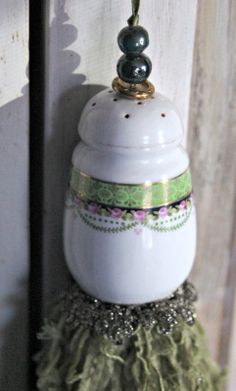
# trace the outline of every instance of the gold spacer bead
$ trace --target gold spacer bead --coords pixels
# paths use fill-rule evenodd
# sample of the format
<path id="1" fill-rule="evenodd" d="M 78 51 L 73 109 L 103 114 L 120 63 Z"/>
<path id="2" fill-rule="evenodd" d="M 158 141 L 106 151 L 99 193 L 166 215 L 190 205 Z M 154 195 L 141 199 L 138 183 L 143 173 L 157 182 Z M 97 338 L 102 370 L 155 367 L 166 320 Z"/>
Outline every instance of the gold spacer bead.
<path id="1" fill-rule="evenodd" d="M 112 87 L 115 92 L 118 92 L 123 94 L 127 96 L 128 98 L 133 99 L 143 100 L 151 98 L 155 91 L 155 88 L 151 82 L 147 80 L 139 84 L 130 84 L 125 82 L 118 77 L 117 77 L 113 80 L 112 85 Z"/>

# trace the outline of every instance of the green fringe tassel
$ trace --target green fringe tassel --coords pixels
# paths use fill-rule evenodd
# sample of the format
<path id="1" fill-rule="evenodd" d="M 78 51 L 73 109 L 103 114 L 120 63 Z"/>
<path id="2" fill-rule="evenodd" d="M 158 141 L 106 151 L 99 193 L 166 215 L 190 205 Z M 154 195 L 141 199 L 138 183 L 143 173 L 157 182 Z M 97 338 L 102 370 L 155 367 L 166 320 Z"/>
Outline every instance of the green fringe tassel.
<path id="1" fill-rule="evenodd" d="M 57 319 L 50 323 L 46 323 L 39 337 L 44 340 L 42 349 L 36 358 L 37 363 L 38 389 L 42 391 L 170 391 L 174 390 L 181 391 L 224 391 L 225 372 L 220 370 L 217 364 L 212 362 L 207 349 L 203 330 L 198 321 L 194 326 L 189 326 L 184 323 L 179 323 L 170 335 L 164 335 L 159 332 L 156 326 L 148 330 L 140 327 L 134 336 L 121 345 L 116 345 L 104 337 L 96 335 L 92 330 L 80 327 L 75 331 L 69 330 L 61 313 L 57 312 Z"/>

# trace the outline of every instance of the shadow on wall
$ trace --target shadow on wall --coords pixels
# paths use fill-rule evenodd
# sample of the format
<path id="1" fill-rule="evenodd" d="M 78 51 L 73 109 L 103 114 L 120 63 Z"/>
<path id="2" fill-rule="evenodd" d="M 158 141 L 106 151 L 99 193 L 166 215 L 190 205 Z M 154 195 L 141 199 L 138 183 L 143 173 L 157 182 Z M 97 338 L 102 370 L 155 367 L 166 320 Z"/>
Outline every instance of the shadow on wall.
<path id="1" fill-rule="evenodd" d="M 64 49 L 77 40 L 78 30 L 72 25 L 68 23 L 69 17 L 65 10 L 65 0 L 55 2 L 55 16 L 51 24 L 50 32 L 51 42 L 49 49 L 48 61 L 49 67 L 49 81 L 45 91 L 50 91 L 50 95 L 46 100 L 46 128 L 45 167 L 44 171 L 45 179 L 45 189 L 44 193 L 45 199 L 45 212 L 44 247 L 45 251 L 44 264 L 45 273 L 44 278 L 46 304 L 48 307 L 58 294 L 70 284 L 68 273 L 63 254 L 63 242 L 62 238 L 63 228 L 63 213 L 66 189 L 68 184 L 72 153 L 74 148 L 79 140 L 77 128 L 81 112 L 86 102 L 95 94 L 106 87 L 101 85 L 82 84 L 87 80 L 84 74 L 75 73 L 81 61 L 80 56 L 75 52 L 69 49 Z"/>
<path id="2" fill-rule="evenodd" d="M 0 201 L 1 207 L 0 230 L 1 243 L 0 256 L 0 390 L 15 391 L 19 388 L 23 390 L 27 390 L 27 366 L 25 360 L 27 356 L 27 326 L 28 316 L 27 295 L 28 251 L 27 247 L 28 237 L 28 218 L 27 214 L 28 200 L 28 174 L 27 170 L 28 158 L 28 114 L 27 110 L 28 102 L 27 84 L 22 90 L 23 96 L 9 102 L 0 108 L 0 146 L 1 159 L 0 174 L 1 178 L 0 189 Z"/>
<path id="3" fill-rule="evenodd" d="M 56 1 L 55 17 L 52 22 L 49 33 L 51 44 L 49 48 L 49 86 L 46 79 L 46 93 L 51 95 L 46 97 L 45 145 L 44 190 L 45 203 L 44 208 L 44 295 L 48 304 L 71 283 L 63 255 L 63 245 L 62 241 L 64 200 L 69 177 L 70 164 L 72 152 L 79 139 L 77 129 L 77 125 L 82 109 L 87 101 L 95 94 L 102 90 L 106 86 L 83 84 L 86 79 L 85 75 L 74 73 L 80 64 L 80 56 L 73 51 L 65 48 L 77 40 L 78 30 L 68 23 L 69 17 L 65 11 L 65 0 Z M 4 308 L 14 310 L 14 317 L 0 329 L 0 338 L 1 342 L 0 351 L 1 366 L 0 381 L 0 390 L 14 391 L 19 388 L 23 390 L 27 390 L 27 364 L 24 359 L 27 355 L 28 321 L 27 286 L 27 269 L 21 270 L 22 266 L 18 261 L 20 270 L 13 273 L 17 260 L 8 265 L 9 261 L 0 256 L 1 278 L 11 286 L 4 290 L 1 298 L 1 313 Z M 12 170 L 7 169 L 7 175 L 12 175 L 12 181 L 4 183 L 6 190 L 6 207 L 5 220 L 2 215 L 0 227 L 4 232 L 6 226 L 12 226 L 11 241 L 14 236 L 14 230 L 20 230 L 19 225 L 13 224 L 11 219 L 13 213 L 26 210 L 18 202 L 18 189 L 22 190 L 22 180 L 27 183 L 27 172 L 24 179 L 20 178 L 16 179 L 14 169 L 22 159 L 26 159 L 27 151 L 23 157 L 18 154 L 20 149 L 17 144 L 19 137 L 19 129 L 25 127 L 18 124 L 26 121 L 25 129 L 27 126 L 27 113 L 23 114 L 28 102 L 28 97 L 25 86 L 22 91 L 24 95 L 0 108 L 0 132 L 4 132 L 5 137 L 12 149 L 8 155 L 9 160 L 13 162 Z M 8 273 L 17 274 L 16 278 L 8 280 Z M 9 200 L 12 200 L 12 213 L 9 212 Z M 27 192 L 21 196 L 27 204 Z M 16 249 L 15 254 L 19 254 L 19 249 Z M 15 138 L 16 143 L 12 142 Z"/>
<path id="4" fill-rule="evenodd" d="M 1 362 L 0 371 L 0 390 L 15 391 L 19 389 L 27 390 L 27 386 L 28 364 L 26 360 L 27 358 L 28 342 L 28 332 L 27 323 L 28 317 L 27 294 L 26 286 L 28 285 L 26 279 L 18 282 L 17 291 L 13 288 L 13 292 L 7 296 L 3 297 L 3 307 L 1 304 L 1 318 L 9 312 L 13 312 L 13 318 L 7 322 L 1 322 L 0 331 L 0 338 L 1 342 L 0 351 Z"/>

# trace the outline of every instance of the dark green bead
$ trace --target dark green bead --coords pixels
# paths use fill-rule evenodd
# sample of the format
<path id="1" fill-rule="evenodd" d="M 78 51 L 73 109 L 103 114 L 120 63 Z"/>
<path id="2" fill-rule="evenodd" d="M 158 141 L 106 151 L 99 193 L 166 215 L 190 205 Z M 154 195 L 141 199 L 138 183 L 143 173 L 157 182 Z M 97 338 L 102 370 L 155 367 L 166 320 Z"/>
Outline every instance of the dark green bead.
<path id="1" fill-rule="evenodd" d="M 121 50 L 122 51 L 126 54 L 137 54 L 142 52 L 149 44 L 149 38 L 148 33 L 143 27 L 139 26 L 127 26 L 121 30 L 118 36 L 118 44 Z"/>
<path id="2" fill-rule="evenodd" d="M 151 72 L 152 66 L 152 64 L 149 58 L 143 54 L 141 54 L 136 56 L 132 55 L 123 55 L 119 60 L 117 66 L 117 72 L 120 78 L 124 81 L 128 83 L 135 84 L 141 83 L 147 79 Z"/>

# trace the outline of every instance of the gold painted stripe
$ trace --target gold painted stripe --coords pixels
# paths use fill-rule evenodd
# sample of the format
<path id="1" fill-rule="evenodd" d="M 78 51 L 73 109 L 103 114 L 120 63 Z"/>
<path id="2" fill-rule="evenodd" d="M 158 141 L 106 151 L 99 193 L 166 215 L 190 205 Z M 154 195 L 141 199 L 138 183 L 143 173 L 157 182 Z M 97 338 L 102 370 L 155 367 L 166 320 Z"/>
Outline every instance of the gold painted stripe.
<path id="1" fill-rule="evenodd" d="M 188 167 L 185 171 L 178 175 L 174 177 L 168 179 L 168 178 L 155 182 L 148 181 L 140 183 L 126 183 L 111 181 L 106 180 L 102 180 L 88 174 L 83 171 L 81 171 L 74 167 L 72 167 L 72 171 L 74 171 L 83 177 L 94 180 L 98 182 L 105 183 L 112 185 L 129 186 L 136 186 L 151 187 L 158 184 L 166 184 L 171 181 L 174 180 L 175 180 L 184 175 L 188 172 L 190 172 L 190 168 Z"/>

